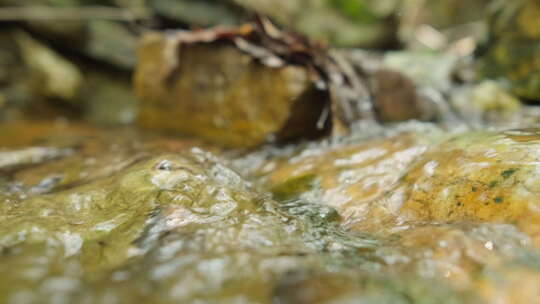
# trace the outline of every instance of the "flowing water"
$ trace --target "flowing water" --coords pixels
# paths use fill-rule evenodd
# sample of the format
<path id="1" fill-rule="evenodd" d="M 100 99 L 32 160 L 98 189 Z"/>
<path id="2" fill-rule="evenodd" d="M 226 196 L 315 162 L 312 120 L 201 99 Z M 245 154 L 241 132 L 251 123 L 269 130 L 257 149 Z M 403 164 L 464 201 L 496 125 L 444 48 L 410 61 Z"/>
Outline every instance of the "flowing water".
<path id="1" fill-rule="evenodd" d="M 540 199 L 540 137 L 535 129 L 494 132 L 486 131 L 450 133 L 428 124 L 414 124 L 350 136 L 346 138 L 259 148 L 251 151 L 225 151 L 194 140 L 163 138 L 129 129 L 103 130 L 81 125 L 46 122 L 23 122 L 2 125 L 0 147 L 0 303 L 487 303 L 532 303 L 540 300 Z"/>

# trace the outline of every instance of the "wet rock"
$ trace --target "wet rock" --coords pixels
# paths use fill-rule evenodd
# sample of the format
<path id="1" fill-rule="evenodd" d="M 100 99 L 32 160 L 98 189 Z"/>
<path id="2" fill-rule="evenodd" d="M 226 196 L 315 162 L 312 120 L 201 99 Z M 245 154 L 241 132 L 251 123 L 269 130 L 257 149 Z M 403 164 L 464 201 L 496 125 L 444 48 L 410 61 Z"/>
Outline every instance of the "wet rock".
<path id="1" fill-rule="evenodd" d="M 536 161 L 538 157 L 535 152 L 537 141 L 536 130 L 517 130 L 498 134 L 482 132 L 462 135 L 449 140 L 434 149 L 413 166 L 404 179 L 403 184 L 394 189 L 394 198 L 388 197 L 388 201 L 400 207 L 390 212 L 397 222 L 422 221 L 453 222 L 469 221 L 482 222 L 511 223 L 532 237 L 534 244 L 538 247 L 538 218 L 536 194 Z M 403 196 L 400 200 L 398 193 Z"/>
<path id="2" fill-rule="evenodd" d="M 137 109 L 138 104 L 132 89 L 130 76 L 123 73 L 105 72 L 84 65 L 86 76 L 86 81 L 80 92 L 78 98 L 83 105 L 82 107 L 83 115 L 85 120 L 102 126 L 127 125 L 135 122 Z"/>
<path id="3" fill-rule="evenodd" d="M 380 69 L 373 74 L 372 84 L 373 96 L 378 120 L 385 122 L 396 122 L 414 119 L 421 120 L 430 120 L 436 117 L 436 109 L 426 97 L 421 95 L 414 82 L 402 73 L 387 69 Z"/>
<path id="4" fill-rule="evenodd" d="M 88 23 L 87 28 L 88 37 L 84 51 L 90 57 L 110 63 L 124 69 L 129 70 L 134 69 L 136 62 L 136 56 L 135 52 L 138 37 L 121 24 L 115 22 L 105 21 L 95 21 Z"/>
<path id="5" fill-rule="evenodd" d="M 538 2 L 533 0 L 522 0 L 510 2 L 499 1 L 494 8 L 490 21 L 490 39 L 485 46 L 479 66 L 479 76 L 502 80 L 510 84 L 511 92 L 522 98 L 533 100 L 540 100 L 540 93 L 539 82 L 540 76 L 538 66 L 540 61 L 537 50 L 540 37 L 538 29 L 538 22 L 540 14 L 540 7 Z"/>
<path id="6" fill-rule="evenodd" d="M 5 74 L 0 76 L 0 87 L 2 91 L 0 95 L 0 108 L 4 113 L 0 119 L 6 119 L 13 120 L 23 115 L 40 118 L 75 117 L 82 118 L 101 125 L 119 125 L 131 123 L 135 120 L 136 101 L 131 88 L 131 81 L 129 73 L 104 69 L 88 64 L 84 64 L 72 57 L 66 57 L 43 41 L 38 40 L 21 30 L 5 31 L 0 35 L 0 39 L 11 47 L 4 49 L 0 55 L 0 63 Z"/>
<path id="7" fill-rule="evenodd" d="M 280 303 L 298 303 L 302 304 L 313 303 L 345 303 L 359 301 L 366 303 L 406 303 L 410 301 L 414 302 L 457 303 L 471 303 L 480 300 L 463 292 L 453 292 L 436 282 L 431 282 L 438 287 L 432 289 L 427 287 L 422 281 L 418 281 L 412 278 L 407 278 L 399 282 L 381 278 L 377 279 L 351 276 L 353 277 L 333 274 L 308 274 L 300 272 L 287 274 L 277 287 L 274 300 Z M 360 289 L 354 282 L 360 281 Z"/>
<path id="8" fill-rule="evenodd" d="M 261 167 L 264 183 L 273 191 L 277 198 L 300 197 L 332 206 L 344 217 L 344 224 L 366 231 L 380 231 L 384 226 L 390 227 L 431 222 L 440 223 L 485 222 L 513 224 L 532 238 L 534 245 L 538 246 L 539 235 L 536 184 L 538 134 L 536 129 L 527 129 L 502 132 L 473 132 L 451 137 L 441 143 L 434 141 L 418 141 L 418 137 L 402 135 L 384 140 L 367 141 L 363 144 L 331 149 L 307 149 L 296 156 L 289 156 L 282 162 L 270 162 Z"/>
<path id="9" fill-rule="evenodd" d="M 382 53 L 354 49 L 356 50 L 343 50 L 339 52 L 369 84 L 371 102 L 379 120 L 383 122 L 389 122 L 404 121 L 414 119 L 424 121 L 433 121 L 455 125 L 459 121 L 447 100 L 455 91 L 462 83 L 472 83 L 470 74 L 474 75 L 472 67 L 464 60 L 450 54 L 437 54 L 415 51 L 391 51 Z M 457 77 L 461 83 L 457 82 Z"/>
<path id="10" fill-rule="evenodd" d="M 73 155 L 32 168 L 19 168 L 14 175 L 0 182 L 1 197 L 0 253 L 5 263 L 0 264 L 0 273 L 4 279 L 0 285 L 0 300 L 5 301 L 32 301 L 39 298 L 41 302 L 52 303 L 60 297 L 68 302 L 90 301 L 99 302 L 105 297 L 117 299 L 121 303 L 143 300 L 160 303 L 195 303 L 203 299 L 210 302 L 230 302 L 240 298 L 246 303 L 270 303 L 274 301 L 330 301 L 364 299 L 377 302 L 382 292 L 392 299 L 414 298 L 419 300 L 429 298 L 466 300 L 466 296 L 442 285 L 434 293 L 425 287 L 437 284 L 413 276 L 404 283 L 394 278 L 372 272 L 383 265 L 370 255 L 379 241 L 364 235 L 347 234 L 337 226 L 339 218 L 331 208 L 300 201 L 291 201 L 281 205 L 269 198 L 211 154 L 193 146 L 191 142 L 169 142 L 108 131 L 104 133 L 91 128 L 25 124 L 29 131 L 13 142 L 10 134 L 0 133 L 0 142 L 13 147 L 39 142 L 60 147 L 77 146 Z M 70 171 L 86 173 L 59 187 L 54 180 L 50 188 L 45 181 L 34 187 L 29 178 L 49 180 L 48 176 Z M 16 124 L 4 127 L 7 133 L 18 132 Z M 143 157 L 131 159 L 123 151 Z M 356 255 L 357 250 L 368 254 Z"/>
<path id="11" fill-rule="evenodd" d="M 196 136 L 221 145 L 232 147 L 248 147 L 260 144 L 268 140 L 288 138 L 317 132 L 317 124 L 326 100 L 326 93 L 316 89 L 310 79 L 307 70 L 298 66 L 270 67 L 262 64 L 250 55 L 244 54 L 235 47 L 227 43 L 219 42 L 176 45 L 174 36 L 160 33 L 152 33 L 145 37 L 139 50 L 140 61 L 135 76 L 135 89 L 141 102 L 138 119 L 139 125 L 151 129 Z"/>
<path id="12" fill-rule="evenodd" d="M 24 166 L 16 166 L 11 172 L 27 196 L 52 192 L 66 189 L 110 176 L 148 157 L 153 153 L 178 153 L 196 145 L 204 147 L 200 142 L 185 140 L 173 140 L 151 136 L 144 136 L 125 129 L 113 129 L 106 133 L 101 130 L 86 125 L 65 123 L 54 124 L 43 122 L 38 123 L 27 121 L 2 125 L 3 132 L 0 136 L 0 145 L 9 148 L 13 155 L 20 156 L 14 160 L 25 161 Z M 42 154 L 30 154 L 26 151 L 46 152 L 51 151 L 65 151 L 65 153 L 53 158 L 27 157 L 34 155 L 38 156 Z M 37 161 L 32 163 L 32 158 Z M 5 162 L 11 159 L 5 158 Z"/>
<path id="13" fill-rule="evenodd" d="M 423 273 L 424 276 L 436 278 L 444 277 L 454 286 L 465 288 L 478 284 L 478 276 L 482 276 L 481 268 L 488 268 L 494 272 L 500 271 L 506 267 L 505 263 L 511 260 L 524 267 L 528 262 L 525 257 L 530 254 L 535 260 L 539 256 L 531 250 L 531 238 L 519 231 L 515 226 L 507 224 L 484 223 L 432 224 L 425 223 L 420 225 L 404 226 L 395 230 L 390 238 L 403 247 L 403 255 L 409 258 L 410 263 L 400 263 L 405 267 L 412 267 L 414 272 Z"/>
<path id="14" fill-rule="evenodd" d="M 28 104 L 31 94 L 29 88 L 28 78 L 26 74 L 20 67 L 23 63 L 15 41 L 13 31 L 4 30 L 0 32 L 0 43 L 5 46 L 0 51 L 0 120 L 8 119 L 19 115 L 22 108 Z"/>
<path id="15" fill-rule="evenodd" d="M 417 273 L 423 277 L 438 280 L 442 279 L 459 290 L 472 290 L 486 303 L 492 302 L 498 299 L 504 299 L 510 303 L 514 301 L 520 302 L 521 297 L 530 297 L 537 300 L 539 295 L 534 293 L 531 282 L 536 282 L 540 277 L 536 264 L 539 260 L 540 256 L 531 246 L 531 238 L 519 231 L 514 225 L 489 223 L 479 224 L 466 223 L 456 224 L 425 224 L 400 227 L 390 238 L 402 247 L 401 256 L 387 256 L 393 258 L 393 268 L 404 268 L 409 273 Z"/>
<path id="16" fill-rule="evenodd" d="M 408 167 L 424 153 L 427 148 L 428 144 L 413 134 L 402 134 L 395 137 L 327 148 L 315 146 L 293 154 L 264 163 L 254 174 L 263 177 L 264 183 L 274 194 L 278 200 L 284 200 L 299 197 L 318 203 L 329 205 L 339 212 L 345 222 L 362 218 L 372 202 L 386 195 L 407 171 Z"/>
<path id="17" fill-rule="evenodd" d="M 385 261 L 383 268 L 443 281 L 460 290 L 470 290 L 488 302 L 496 298 L 519 299 L 523 295 L 535 297 L 530 280 L 535 282 L 540 278 L 535 264 L 540 261 L 538 251 L 538 210 L 534 184 L 536 179 L 537 137 L 535 130 L 518 130 L 501 133 L 491 132 L 468 133 L 439 140 L 446 137 L 439 133 L 430 140 L 429 136 L 421 140 L 412 133 L 381 139 L 346 144 L 309 146 L 299 150 L 282 151 L 275 156 L 262 162 L 255 161 L 252 173 L 263 186 L 268 188 L 282 204 L 299 199 L 315 204 L 331 205 L 341 216 L 341 225 L 357 231 L 367 232 L 389 243 L 375 247 L 373 255 Z M 518 282 L 518 272 L 524 275 L 522 283 Z M 513 279 L 501 280 L 507 275 Z"/>
<path id="18" fill-rule="evenodd" d="M 148 17 L 141 4 L 134 1 L 122 8 L 116 1 L 55 1 L 43 0 L 13 1 L 5 2 L 6 9 L 11 9 L 16 17 L 12 21 L 24 22 L 25 26 L 40 37 L 46 39 L 54 46 L 77 53 L 96 60 L 104 62 L 121 69 L 129 70 L 133 68 L 136 60 L 135 53 L 135 47 L 137 39 L 137 34 L 133 32 L 126 26 L 125 21 L 133 21 L 139 16 L 142 20 Z M 128 18 L 133 15 L 132 20 Z"/>
<path id="19" fill-rule="evenodd" d="M 88 21 L 32 21 L 29 25 L 32 30 L 36 31 L 43 37 L 47 38 L 55 43 L 55 45 L 78 53 L 98 61 L 104 62 L 123 70 L 130 70 L 134 68 L 136 61 L 135 51 L 136 47 L 137 35 L 120 23 L 106 20 L 90 20 Z"/>
<path id="20" fill-rule="evenodd" d="M 388 52 L 378 58 L 364 54 L 358 51 L 354 51 L 350 53 L 351 61 L 365 71 L 370 79 L 371 88 L 379 119 L 392 122 L 413 119 L 424 121 L 435 121 L 448 124 L 455 125 L 459 122 L 448 100 L 448 96 L 453 96 L 456 90 L 460 85 L 454 80 L 460 64 L 468 68 L 457 56 L 449 54 L 434 54 L 426 52 L 410 51 L 396 51 Z"/>
<path id="21" fill-rule="evenodd" d="M 478 289 L 487 301 L 503 301 L 507 303 L 520 303 L 524 301 L 526 302 L 530 300 L 537 301 L 540 299 L 536 287 L 536 283 L 539 279 L 536 267 L 532 266 L 527 267 L 521 267 L 517 268 L 509 267 L 497 273 L 491 273 L 483 280 Z"/>
<path id="22" fill-rule="evenodd" d="M 502 125 L 506 123 L 515 122 L 520 120 L 520 111 L 522 108 L 521 102 L 498 83 L 494 81 L 485 81 L 475 85 L 461 87 L 454 92 L 451 98 L 452 105 L 459 113 L 463 117 L 474 125 L 479 126 L 485 123 L 493 125 Z"/>
<path id="23" fill-rule="evenodd" d="M 91 259 L 89 266 L 96 268 L 114 266 L 128 258 L 128 249 L 137 250 L 132 244 L 141 234 L 149 216 L 156 212 L 164 212 L 172 217 L 179 216 L 177 225 L 184 226 L 194 221 L 217 220 L 215 216 L 224 216 L 238 207 L 240 212 L 246 208 L 255 208 L 247 205 L 241 207 L 236 203 L 249 204 L 248 202 L 232 202 L 234 197 L 243 201 L 243 196 L 224 189 L 220 190 L 203 180 L 200 169 L 192 167 L 188 159 L 163 156 L 163 157 L 141 162 L 123 171 L 113 178 L 101 179 L 83 186 L 59 193 L 33 197 L 18 205 L 9 204 L 5 208 L 2 217 L 5 224 L 2 234 L 2 246 L 10 246 L 26 241 L 56 241 L 64 244 L 66 257 L 77 254 L 82 250 L 83 259 Z M 223 191 L 222 196 L 231 196 L 230 201 L 212 202 L 204 196 L 212 195 L 212 190 Z M 214 208 L 209 213 L 201 217 L 180 205 L 192 208 Z M 170 206 L 161 211 L 160 202 L 170 202 L 177 201 L 178 207 Z M 181 192 L 176 192 L 175 187 L 182 187 Z M 175 220 L 171 219 L 166 221 L 173 225 Z M 86 250 L 91 255 L 85 256 Z M 149 174 L 148 170 L 155 172 Z"/>
<path id="24" fill-rule="evenodd" d="M 5 171 L 19 167 L 38 164 L 46 161 L 68 155 L 72 152 L 68 149 L 62 149 L 42 147 L 33 147 L 29 148 L 17 150 L 0 150 L 0 170 Z"/>
<path id="25" fill-rule="evenodd" d="M 435 54 L 426 52 L 417 52 L 397 51 L 386 53 L 382 61 L 382 66 L 385 68 L 393 69 L 403 73 L 412 79 L 418 86 L 433 88 L 443 92 L 447 92 L 454 87 L 452 75 L 458 62 L 458 56 L 450 55 Z"/>
<path id="26" fill-rule="evenodd" d="M 524 296 L 536 297 L 531 288 L 538 279 L 537 266 L 540 256 L 535 248 L 535 236 L 529 228 L 536 222 L 521 213 L 516 223 L 506 219 L 496 222 L 483 217 L 484 211 L 472 212 L 466 216 L 431 220 L 424 213 L 435 216 L 447 206 L 439 197 L 430 198 L 441 208 L 426 206 L 417 210 L 412 199 L 425 195 L 423 185 L 448 180 L 449 193 L 457 193 L 457 186 L 468 186 L 463 174 L 477 180 L 489 179 L 490 172 L 497 176 L 499 184 L 484 192 L 488 198 L 499 186 L 506 199 L 494 205 L 513 204 L 517 209 L 519 195 L 533 207 L 534 202 L 521 185 L 534 167 L 535 133 L 483 133 L 462 135 L 440 142 L 440 131 L 419 135 L 411 131 L 379 140 L 350 138 L 343 142 L 312 143 L 303 148 L 255 152 L 268 156 L 260 160 L 234 161 L 235 166 L 243 164 L 254 180 L 248 181 L 215 154 L 196 147 L 200 142 L 166 139 L 125 130 L 100 130 L 79 125 L 26 124 L 3 125 L 0 142 L 3 146 L 22 150 L 38 143 L 59 149 L 70 148 L 72 153 L 62 158 L 15 168 L 8 174 L 0 173 L 0 254 L 4 261 L 0 266 L 0 300 L 55 302 L 59 297 L 68 302 L 103 302 L 105 298 L 127 303 L 142 300 L 155 303 L 235 302 L 239 299 L 246 303 L 326 303 L 362 301 L 368 303 L 393 302 L 477 303 L 498 298 L 519 299 Z M 424 163 L 439 157 L 457 168 L 462 174 L 447 173 Z M 494 209 L 490 215 L 514 217 L 514 209 Z M 462 161 L 448 156 L 447 151 L 468 150 Z M 484 158 L 494 157 L 494 166 L 483 166 L 475 160 L 478 155 Z M 533 191 L 534 178 L 526 182 L 526 191 Z M 469 202 L 458 208 L 472 208 L 479 202 Z M 507 168 L 520 161 L 517 172 Z M 273 192 L 274 200 L 264 192 L 265 187 Z"/>
<path id="27" fill-rule="evenodd" d="M 251 232 L 250 220 L 256 226 L 259 220 L 265 222 L 268 229 L 277 228 L 282 219 L 265 208 L 264 198 L 257 198 L 248 193 L 249 185 L 234 172 L 219 164 L 211 154 L 196 149 L 191 152 L 186 151 L 181 155 L 163 155 L 167 146 L 159 143 L 148 142 L 130 158 L 117 148 L 110 151 L 99 147 L 102 135 L 94 135 L 91 143 L 84 144 L 78 151 L 79 156 L 71 156 L 56 165 L 49 165 L 33 172 L 32 177 L 41 175 L 48 181 L 47 174 L 60 174 L 59 181 L 53 181 L 53 187 L 46 188 L 43 182 L 39 185 L 46 192 L 41 192 L 35 187 L 17 190 L 21 195 L 1 204 L 3 224 L 0 232 L 1 248 L 10 248 L 44 242 L 63 247 L 64 257 L 77 256 L 87 271 L 106 269 L 124 263 L 129 256 L 144 254 L 159 241 L 156 236 L 175 228 L 190 226 L 194 233 L 200 225 L 212 224 L 216 230 L 218 223 L 223 223 L 230 233 L 236 228 L 244 237 L 234 234 L 223 234 L 230 237 L 226 240 L 209 232 L 207 237 L 223 243 L 211 245 L 214 241 L 199 243 L 205 246 L 234 246 L 234 239 L 254 247 L 268 243 L 266 233 L 275 233 L 262 227 Z M 63 173 L 70 170 L 83 174 L 69 185 L 61 177 Z M 150 157 L 146 152 L 161 146 L 161 156 Z M 97 171 L 82 167 L 66 168 L 66 166 L 79 164 L 89 166 L 93 164 Z M 247 215 L 258 210 L 269 215 L 255 218 Z M 18 183 L 23 182 L 22 187 L 29 186 L 23 174 L 16 177 Z M 240 224 L 238 216 L 246 218 L 247 224 Z M 55 187 L 61 181 L 63 188 Z M 6 162 L 12 158 L 2 157 Z M 113 162 L 107 165 L 103 161 Z M 268 221 L 275 221 L 271 226 Z M 115 153 L 117 159 L 111 158 Z"/>
<path id="28" fill-rule="evenodd" d="M 83 78 L 81 71 L 73 64 L 54 51 L 30 37 L 29 35 L 21 31 L 16 33 L 16 39 L 22 52 L 22 56 L 31 74 L 36 78 L 33 82 L 38 96 L 44 96 L 54 98 L 58 98 L 69 101 L 73 100 L 82 84 Z"/>
<path id="29" fill-rule="evenodd" d="M 272 255 L 286 231 L 282 229 L 274 230 L 284 221 L 267 206 L 247 193 L 241 180 L 233 180 L 234 173 L 210 164 L 208 158 L 200 165 L 209 166 L 208 176 L 194 162 L 203 161 L 204 155 L 200 154 L 191 160 L 170 155 L 141 162 L 115 176 L 59 193 L 34 197 L 17 205 L 3 205 L 2 219 L 9 224 L 2 227 L 2 246 L 14 265 L 30 257 L 43 259 L 36 277 L 51 287 L 38 289 L 29 296 L 40 295 L 44 301 L 53 301 L 48 292 L 73 300 L 79 297 L 99 298 L 103 291 L 125 299 L 144 298 L 154 301 L 162 297 L 164 302 L 179 301 L 193 302 L 204 291 L 207 299 L 216 298 L 227 299 L 227 293 L 254 294 L 255 299 L 263 300 L 265 295 L 261 279 L 242 286 L 238 280 L 242 279 L 234 269 L 244 268 L 250 276 L 255 270 L 249 266 L 260 259 L 251 260 L 250 255 L 242 254 L 242 250 L 257 250 L 264 254 Z M 109 274 L 103 270 L 125 264 L 128 258 L 140 260 L 120 272 L 127 273 L 131 278 L 126 290 L 122 277 L 111 274 L 111 281 L 94 284 L 84 278 L 95 273 L 98 277 Z M 15 286 L 33 286 L 35 277 L 17 276 L 1 286 L 11 286 L 8 292 L 2 294 L 3 299 L 15 297 L 25 289 Z M 133 294 L 133 284 L 149 285 L 159 282 L 160 289 Z M 56 261 L 62 261 L 56 268 L 60 270 L 63 289 L 54 284 L 53 268 Z M 172 292 L 183 279 L 187 279 L 181 293 Z M 237 286 L 221 292 L 225 280 Z M 185 276 L 170 276 L 177 271 L 183 272 Z M 158 268 L 145 269 L 149 262 Z M 208 177 L 217 183 L 209 183 Z M 227 254 L 231 250 L 241 252 Z M 179 232 L 169 235 L 174 229 Z M 46 249 L 39 244 L 47 244 Z M 5 274 L 9 269 L 2 269 Z"/>
<path id="30" fill-rule="evenodd" d="M 116 67 L 124 69 L 133 69 L 135 61 L 135 54 L 136 36 L 122 25 L 114 22 L 104 20 L 84 21 L 41 21 L 37 20 L 29 23 L 30 28 L 41 36 L 46 38 L 51 41 L 58 47 L 72 51 L 99 61 L 105 62 Z"/>

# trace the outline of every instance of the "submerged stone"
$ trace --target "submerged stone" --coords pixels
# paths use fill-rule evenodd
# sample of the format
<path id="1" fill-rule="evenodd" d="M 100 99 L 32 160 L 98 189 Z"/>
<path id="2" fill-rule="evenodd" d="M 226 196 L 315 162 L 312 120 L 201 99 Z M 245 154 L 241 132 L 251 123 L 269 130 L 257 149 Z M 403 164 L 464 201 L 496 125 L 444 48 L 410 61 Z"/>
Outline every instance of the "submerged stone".
<path id="1" fill-rule="evenodd" d="M 505 123 L 520 122 L 524 119 L 520 115 L 522 111 L 528 111 L 523 109 L 520 101 L 507 90 L 498 83 L 494 81 L 485 81 L 475 85 L 465 86 L 456 90 L 450 100 L 452 104 L 462 117 L 466 118 L 471 124 L 480 126 L 486 122 L 495 125 L 502 125 Z"/>
<path id="2" fill-rule="evenodd" d="M 436 114 L 435 106 L 431 104 L 429 100 L 420 94 L 419 90 L 411 79 L 399 72 L 388 69 L 379 69 L 373 76 L 372 84 L 374 95 L 374 106 L 376 110 L 378 119 L 383 122 L 399 122 L 414 119 L 428 121 L 436 118 Z"/>
<path id="3" fill-rule="evenodd" d="M 308 148 L 292 156 L 288 155 L 282 159 L 278 158 L 265 163 L 255 174 L 263 176 L 264 183 L 273 192 L 277 199 L 287 199 L 298 196 L 334 207 L 343 216 L 345 220 L 362 218 L 372 201 L 382 197 L 387 194 L 407 171 L 408 167 L 424 153 L 427 148 L 428 144 L 414 134 L 401 134 L 393 137 L 327 148 L 314 146 L 312 149 Z"/>
<path id="4" fill-rule="evenodd" d="M 527 297 L 536 302 L 535 285 L 540 279 L 535 182 L 537 130 L 482 132 L 451 135 L 436 130 L 419 136 L 417 127 L 378 139 L 345 139 L 341 142 L 310 143 L 303 147 L 262 150 L 230 162 L 217 148 L 211 153 L 196 141 L 166 139 L 125 130 L 102 130 L 76 125 L 26 123 L 3 125 L 0 144 L 14 151 L 30 150 L 35 144 L 52 149 L 68 149 L 70 153 L 55 158 L 43 157 L 0 173 L 0 301 L 10 303 L 41 302 L 131 303 L 141 301 L 156 303 L 347 303 L 360 301 L 364 303 L 489 303 L 499 299 L 518 302 Z"/>
<path id="5" fill-rule="evenodd" d="M 322 148 L 305 149 L 297 155 L 264 163 L 256 173 L 262 176 L 262 182 L 273 191 L 277 198 L 302 197 L 332 206 L 346 219 L 345 224 L 365 230 L 380 229 L 385 225 L 395 226 L 433 222 L 439 223 L 462 222 L 489 222 L 513 224 L 531 237 L 536 245 L 538 241 L 537 182 L 539 137 L 536 128 L 501 132 L 478 131 L 451 136 L 439 143 L 423 139 L 413 133 L 350 145 Z"/>
<path id="6" fill-rule="evenodd" d="M 157 280 L 167 280 L 171 271 L 187 272 L 183 279 L 192 278 L 192 282 L 185 286 L 185 294 L 169 295 L 166 302 L 183 300 L 192 301 L 203 291 L 209 292 L 210 276 L 217 285 L 219 272 L 223 269 L 223 280 L 236 274 L 239 268 L 252 262 L 256 268 L 267 254 L 271 260 L 290 251 L 309 252 L 309 248 L 301 245 L 301 226 L 276 208 L 270 200 L 251 191 L 249 184 L 233 171 L 224 166 L 211 154 L 195 148 L 180 155 L 166 154 L 162 147 L 160 155 L 134 160 L 106 174 L 89 180 L 83 178 L 65 190 L 49 189 L 48 193 L 18 196 L 1 202 L 0 246 L 5 260 L 12 264 L 2 264 L 1 273 L 8 274 L 19 263 L 28 263 L 30 269 L 37 269 L 35 275 L 3 276 L 7 281 L 2 282 L 0 298 L 4 301 L 28 297 L 36 299 L 36 294 L 46 302 L 53 302 L 56 295 L 73 301 L 91 291 L 90 297 L 98 301 L 101 289 L 123 298 L 130 293 L 119 286 L 112 291 L 89 278 L 111 277 L 111 286 L 116 280 L 112 270 L 127 264 L 133 264 L 124 271 L 132 271 L 131 276 L 139 276 L 137 269 L 151 261 L 156 269 L 144 271 L 139 279 L 133 279 L 131 283 L 147 285 Z M 171 264 L 159 266 L 165 256 L 177 257 L 175 263 L 186 258 L 194 268 L 177 269 Z M 150 301 L 159 303 L 159 289 L 154 289 Z M 99 153 L 100 149 L 83 147 L 83 154 Z M 41 286 L 28 295 L 24 287 Z M 252 250 L 259 252 L 254 258 L 248 252 Z M 42 258 L 41 264 L 34 264 L 33 259 Z M 215 298 L 224 287 L 216 287 Z M 236 292 L 248 293 L 248 289 L 239 288 Z M 49 166 L 48 170 L 54 172 L 55 166 Z M 61 273 L 56 277 L 54 267 Z M 174 289 L 174 284 L 163 287 Z M 197 279 L 200 274 L 208 277 Z"/>
<path id="7" fill-rule="evenodd" d="M 539 138 L 535 129 L 509 131 L 500 133 L 480 132 L 461 135 L 448 140 L 429 152 L 409 170 L 401 185 L 396 186 L 394 192 L 403 194 L 399 209 L 392 213 L 397 222 L 422 221 L 453 222 L 469 221 L 505 223 L 514 224 L 522 231 L 532 237 L 535 246 L 539 245 L 539 227 L 537 223 L 539 218 L 537 192 L 538 150 Z"/>
<path id="8" fill-rule="evenodd" d="M 31 302 L 54 303 L 60 299 L 67 302 L 126 303 L 141 301 L 156 303 L 238 302 L 245 303 L 271 303 L 276 301 L 301 303 L 363 300 L 368 303 L 377 303 L 382 298 L 403 301 L 410 298 L 420 301 L 435 299 L 440 303 L 472 302 L 470 296 L 440 282 L 431 282 L 411 273 L 405 282 L 387 272 L 389 263 L 381 261 L 375 250 L 399 253 L 399 249 L 390 247 L 367 235 L 347 233 L 338 226 L 339 216 L 330 208 L 298 199 L 280 205 L 224 164 L 214 155 L 196 147 L 194 142 L 175 142 L 108 131 L 105 135 L 97 130 L 72 126 L 68 129 L 41 125 L 22 136 L 16 142 L 8 143 L 9 137 L 0 138 L 7 146 L 19 147 L 37 142 L 59 147 L 76 147 L 72 155 L 28 168 L 20 168 L 0 182 L 0 253 L 2 260 L 0 264 L 0 300 L 4 302 Z M 50 174 L 62 176 L 77 167 L 78 162 L 85 162 L 87 173 L 70 180 L 52 181 L 53 186 L 32 186 L 31 178 L 47 180 Z M 115 164 L 110 155 L 117 155 L 123 164 Z M 6 130 L 16 132 L 18 127 L 11 125 Z M 70 163 L 74 168 L 68 169 L 61 165 Z M 125 158 L 128 150 L 134 159 Z M 121 134 L 126 142 L 117 140 Z M 434 285 L 441 287 L 437 289 L 427 288 Z"/>
<path id="9" fill-rule="evenodd" d="M 415 274 L 425 278 L 444 281 L 457 289 L 473 291 L 488 303 L 500 298 L 512 302 L 527 296 L 538 299 L 529 281 L 537 282 L 540 278 L 537 264 L 539 260 L 538 196 L 535 189 L 538 158 L 538 133 L 535 129 L 500 132 L 473 132 L 456 135 L 446 135 L 420 138 L 415 132 L 391 136 L 385 139 L 366 140 L 355 143 L 328 145 L 314 144 L 302 149 L 281 152 L 263 162 L 254 162 L 254 169 L 251 174 L 283 204 L 298 198 L 317 204 L 329 205 L 335 208 L 341 216 L 341 226 L 354 231 L 369 233 L 386 242 L 377 246 L 372 255 L 385 261 L 384 268 L 392 272 Z M 508 275 L 508 281 L 501 279 Z"/>

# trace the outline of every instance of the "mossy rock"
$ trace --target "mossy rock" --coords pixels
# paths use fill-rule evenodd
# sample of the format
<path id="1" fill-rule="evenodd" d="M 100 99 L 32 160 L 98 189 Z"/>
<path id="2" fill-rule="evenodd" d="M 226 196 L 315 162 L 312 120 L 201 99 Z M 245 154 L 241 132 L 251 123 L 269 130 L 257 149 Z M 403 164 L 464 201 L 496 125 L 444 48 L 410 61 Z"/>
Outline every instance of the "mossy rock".
<path id="1" fill-rule="evenodd" d="M 485 51 L 481 58 L 479 65 L 479 76 L 498 79 L 508 82 L 513 93 L 522 98 L 531 100 L 540 101 L 540 58 L 539 54 L 540 46 L 540 26 L 538 20 L 540 20 L 540 4 L 533 0 L 520 0 L 518 1 L 500 1 L 499 6 L 494 9 L 490 19 L 490 39 L 484 47 Z"/>

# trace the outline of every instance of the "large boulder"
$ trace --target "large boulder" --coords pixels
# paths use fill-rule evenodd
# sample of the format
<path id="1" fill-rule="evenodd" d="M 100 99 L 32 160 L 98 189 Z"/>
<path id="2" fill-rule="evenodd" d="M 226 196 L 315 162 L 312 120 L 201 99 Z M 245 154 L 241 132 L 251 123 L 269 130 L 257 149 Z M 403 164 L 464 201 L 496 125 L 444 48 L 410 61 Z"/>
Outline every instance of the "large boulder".
<path id="1" fill-rule="evenodd" d="M 176 44 L 175 34 L 167 33 L 152 33 L 144 36 L 139 49 L 139 61 L 134 80 L 135 89 L 140 102 L 138 124 L 148 129 L 195 136 L 228 147 L 252 147 L 270 140 L 291 138 L 318 132 L 317 123 L 327 100 L 327 94 L 317 89 L 309 77 L 308 70 L 301 66 L 289 65 L 273 67 L 264 64 L 252 56 L 244 53 L 231 43 L 220 41 Z"/>
<path id="2" fill-rule="evenodd" d="M 389 247 L 377 247 L 375 255 L 385 260 L 393 271 L 401 270 L 437 280 L 442 280 L 461 290 L 470 290 L 487 302 L 502 298 L 509 302 L 519 302 L 528 297 L 539 299 L 532 282 L 538 282 L 540 274 L 533 265 L 539 258 L 540 239 L 538 187 L 538 131 L 533 129 L 502 132 L 472 132 L 455 135 L 423 130 L 423 134 L 410 132 L 390 136 L 385 139 L 351 139 L 349 143 L 327 144 L 314 144 L 295 150 L 287 149 L 266 153 L 252 154 L 248 161 L 238 160 L 261 185 L 271 191 L 275 199 L 285 204 L 296 201 L 304 201 L 316 205 L 326 205 L 335 208 L 341 216 L 341 226 L 354 231 L 378 236 L 393 245 Z"/>
<path id="3" fill-rule="evenodd" d="M 222 162 L 216 155 L 195 147 L 201 143 L 144 136 L 120 130 L 102 131 L 87 127 L 27 123 L 2 125 L 8 134 L 0 133 L 0 143 L 22 156 L 35 146 L 63 149 L 71 147 L 69 154 L 20 162 L 21 167 L 13 167 L 9 174 L 0 173 L 0 247 L 3 261 L 0 265 L 0 301 L 7 302 L 69 303 L 82 301 L 130 303 L 138 301 L 161 303 L 235 302 L 254 303 L 292 302 L 302 303 L 362 300 L 377 302 L 381 299 L 395 301 L 436 299 L 438 303 L 455 303 L 458 299 L 469 301 L 468 295 L 437 282 L 431 282 L 413 274 L 404 280 L 378 273 L 387 267 L 371 254 L 378 241 L 363 235 L 346 234 L 336 225 L 338 217 L 330 208 L 297 202 L 280 205 Z M 24 127 L 29 130 L 16 139 L 10 136 Z"/>

